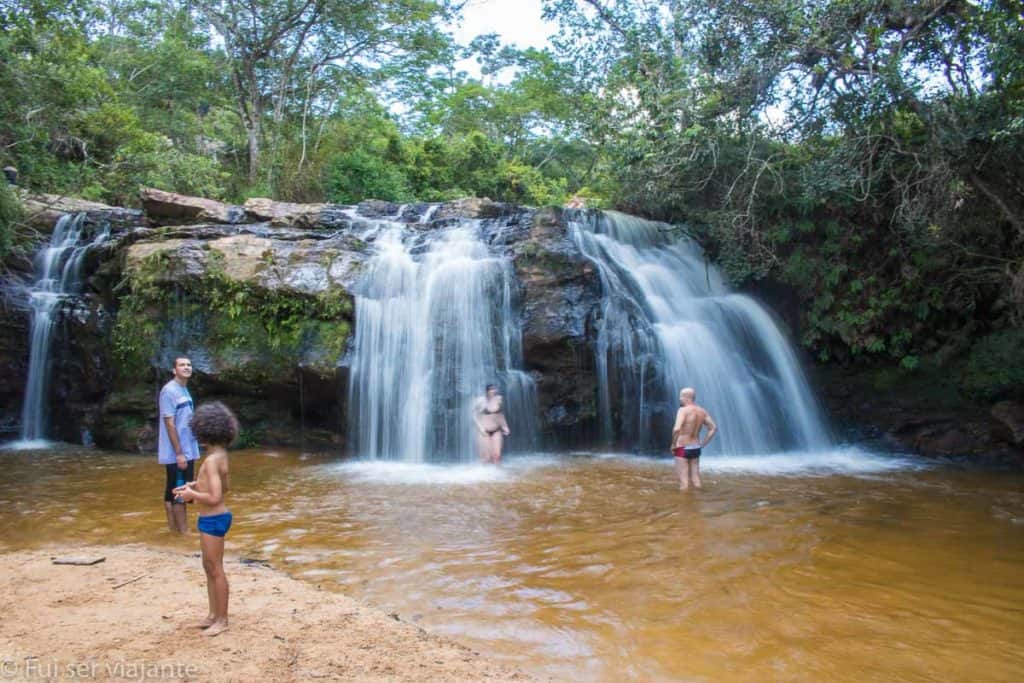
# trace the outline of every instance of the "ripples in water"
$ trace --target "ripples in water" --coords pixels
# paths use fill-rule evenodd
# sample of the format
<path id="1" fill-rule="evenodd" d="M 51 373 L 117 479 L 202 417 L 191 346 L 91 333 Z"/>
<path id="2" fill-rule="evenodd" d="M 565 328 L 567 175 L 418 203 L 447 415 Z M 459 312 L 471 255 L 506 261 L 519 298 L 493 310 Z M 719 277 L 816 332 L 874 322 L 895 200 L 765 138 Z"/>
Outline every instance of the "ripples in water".
<path id="1" fill-rule="evenodd" d="M 1024 627 L 1024 478 L 1020 474 L 967 470 L 849 448 L 826 452 L 704 458 L 706 490 L 682 494 L 675 489 L 670 459 L 623 454 L 540 454 L 509 459 L 505 467 L 406 465 L 382 462 L 341 462 L 318 454 L 277 451 L 233 452 L 230 505 L 237 518 L 227 545 L 230 553 L 269 560 L 298 578 L 341 590 L 531 672 L 572 680 L 1015 680 L 1024 675 L 1024 657 L 1017 646 Z M 162 472 L 153 459 L 71 451 L 5 454 L 0 474 L 0 542 L 8 549 L 54 542 L 146 542 L 191 548 L 195 541 L 172 538 L 163 530 Z"/>

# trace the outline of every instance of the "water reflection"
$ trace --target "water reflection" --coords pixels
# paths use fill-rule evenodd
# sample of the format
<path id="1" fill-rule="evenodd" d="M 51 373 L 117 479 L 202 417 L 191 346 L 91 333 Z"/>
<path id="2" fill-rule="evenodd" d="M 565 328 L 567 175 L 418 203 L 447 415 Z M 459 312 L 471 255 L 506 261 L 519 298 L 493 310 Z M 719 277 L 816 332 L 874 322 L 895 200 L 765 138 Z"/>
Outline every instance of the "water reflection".
<path id="1" fill-rule="evenodd" d="M 508 468 L 410 466 L 393 463 L 343 463 L 321 456 L 291 452 L 233 453 L 231 507 L 236 515 L 228 552 L 267 560 L 295 576 L 353 595 L 529 671 L 565 679 L 612 680 L 891 680 L 1012 679 L 1024 674 L 1024 657 L 1017 646 L 1024 627 L 1024 476 L 1013 474 L 918 467 L 918 463 L 847 449 L 803 462 L 803 456 L 774 456 L 774 460 L 707 458 L 707 491 L 682 495 L 675 490 L 669 461 L 652 458 L 541 455 L 511 460 Z M 196 540 L 175 538 L 164 530 L 161 471 L 149 459 L 72 451 L 5 454 L 0 474 L 0 547 L 10 549 L 59 542 L 137 542 L 192 548 Z"/>

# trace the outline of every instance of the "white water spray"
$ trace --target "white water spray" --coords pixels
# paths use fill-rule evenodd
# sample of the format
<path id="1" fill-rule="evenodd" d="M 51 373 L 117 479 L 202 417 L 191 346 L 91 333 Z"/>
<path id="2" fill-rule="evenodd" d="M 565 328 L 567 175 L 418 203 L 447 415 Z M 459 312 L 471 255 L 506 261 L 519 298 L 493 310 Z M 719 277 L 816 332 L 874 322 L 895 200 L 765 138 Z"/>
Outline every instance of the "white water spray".
<path id="1" fill-rule="evenodd" d="M 80 275 L 82 259 L 90 248 L 103 242 L 109 235 L 109 226 L 104 226 L 89 242 L 83 242 L 85 214 L 63 214 L 56 224 L 49 244 L 36 255 L 34 264 L 36 279 L 29 291 L 29 302 L 31 307 L 30 356 L 28 379 L 22 413 L 21 440 L 12 444 L 13 447 L 30 448 L 46 445 L 48 418 L 46 407 L 48 397 L 53 329 L 61 304 L 80 289 Z"/>
<path id="2" fill-rule="evenodd" d="M 360 457 L 418 463 L 443 461 L 472 462 L 477 459 L 476 431 L 472 412 L 474 399 L 484 394 L 485 385 L 496 381 L 505 397 L 505 409 L 513 434 L 508 447 L 529 447 L 535 437 L 536 392 L 532 378 L 522 370 L 521 330 L 514 310 L 515 279 L 510 261 L 492 254 L 480 238 L 480 221 L 465 220 L 445 230 L 423 231 L 397 223 L 381 222 L 372 231 L 377 250 L 356 290 L 356 323 L 350 379 L 349 421 L 354 453 Z M 423 215 L 426 221 L 433 215 L 433 206 Z"/>
<path id="3" fill-rule="evenodd" d="M 731 292 L 717 269 L 706 262 L 700 248 L 690 240 L 671 237 L 666 226 L 617 213 L 567 212 L 573 237 L 583 254 L 597 266 L 603 287 L 602 316 L 596 346 L 600 414 L 605 437 L 634 445 L 667 447 L 679 389 L 690 385 L 697 390 L 697 402 L 706 407 L 719 425 L 719 435 L 709 448 L 713 452 L 741 454 L 823 449 L 831 443 L 826 424 L 788 341 L 765 310 L 751 298 Z"/>

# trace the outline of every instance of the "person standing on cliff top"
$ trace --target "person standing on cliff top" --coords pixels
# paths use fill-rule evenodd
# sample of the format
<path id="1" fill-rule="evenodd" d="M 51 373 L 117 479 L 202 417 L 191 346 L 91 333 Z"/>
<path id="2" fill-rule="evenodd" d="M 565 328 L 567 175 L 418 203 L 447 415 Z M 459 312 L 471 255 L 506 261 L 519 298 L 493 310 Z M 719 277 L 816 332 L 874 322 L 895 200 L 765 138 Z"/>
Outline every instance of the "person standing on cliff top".
<path id="1" fill-rule="evenodd" d="M 679 397 L 680 404 L 673 429 L 670 449 L 674 453 L 675 467 L 680 483 L 680 490 L 686 491 L 691 484 L 698 489 L 702 488 L 699 470 L 699 460 L 702 450 L 712 439 L 717 431 L 717 426 L 705 409 L 695 403 L 695 389 L 688 387 L 681 390 Z M 706 437 L 701 441 L 700 432 L 705 426 L 708 430 Z"/>
<path id="2" fill-rule="evenodd" d="M 194 463 L 199 457 L 199 447 L 190 427 L 194 406 L 187 385 L 192 373 L 192 362 L 186 357 L 176 357 L 174 361 L 174 377 L 164 385 L 159 394 L 158 405 L 158 462 L 165 467 L 166 480 L 164 494 L 164 501 L 169 530 L 183 534 L 188 533 L 186 504 L 184 500 L 174 495 L 174 489 L 194 479 Z"/>

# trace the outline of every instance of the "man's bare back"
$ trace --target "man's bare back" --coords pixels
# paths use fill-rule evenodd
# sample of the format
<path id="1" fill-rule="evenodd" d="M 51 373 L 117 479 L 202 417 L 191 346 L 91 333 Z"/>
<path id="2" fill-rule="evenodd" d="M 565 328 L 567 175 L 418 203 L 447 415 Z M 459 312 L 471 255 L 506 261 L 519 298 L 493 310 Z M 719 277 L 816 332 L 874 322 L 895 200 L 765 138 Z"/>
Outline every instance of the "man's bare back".
<path id="1" fill-rule="evenodd" d="M 672 448 L 682 447 L 701 443 L 700 434 L 701 429 L 711 420 L 706 410 L 695 404 L 679 407 L 677 412 L 676 425 L 673 432 L 674 436 Z"/>
<path id="2" fill-rule="evenodd" d="M 673 429 L 670 449 L 673 453 L 681 490 L 686 490 L 691 484 L 698 489 L 702 487 L 699 470 L 699 461 L 703 448 L 711 441 L 717 430 L 717 426 L 705 409 L 695 403 L 695 389 L 685 387 L 680 393 L 680 404 Z M 707 428 L 706 436 L 702 440 L 700 434 L 703 428 Z"/>

